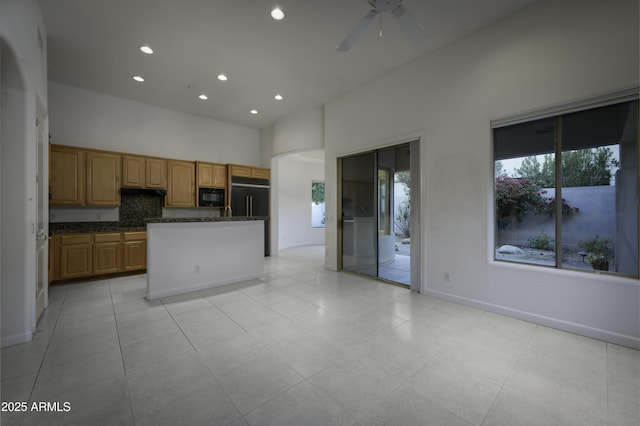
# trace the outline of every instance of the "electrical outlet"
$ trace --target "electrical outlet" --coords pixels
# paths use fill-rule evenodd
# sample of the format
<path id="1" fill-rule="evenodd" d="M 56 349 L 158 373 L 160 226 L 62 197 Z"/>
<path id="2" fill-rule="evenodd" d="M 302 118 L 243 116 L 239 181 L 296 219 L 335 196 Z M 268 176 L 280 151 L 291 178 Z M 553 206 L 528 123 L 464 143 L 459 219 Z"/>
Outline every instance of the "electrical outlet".
<path id="1" fill-rule="evenodd" d="M 447 272 L 445 272 L 444 275 L 444 281 L 446 282 L 450 282 L 450 274 Z"/>

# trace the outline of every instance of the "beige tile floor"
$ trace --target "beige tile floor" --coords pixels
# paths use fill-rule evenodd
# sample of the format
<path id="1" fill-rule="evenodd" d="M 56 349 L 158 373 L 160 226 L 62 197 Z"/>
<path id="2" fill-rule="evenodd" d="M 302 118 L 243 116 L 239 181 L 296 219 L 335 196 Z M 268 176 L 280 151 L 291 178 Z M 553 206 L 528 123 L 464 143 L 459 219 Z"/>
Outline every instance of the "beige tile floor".
<path id="1" fill-rule="evenodd" d="M 69 401 L 70 412 L 2 413 L 2 425 L 374 425 L 639 425 L 640 363 L 638 351 L 415 294 L 407 290 L 352 275 L 325 270 L 322 265 L 322 248 L 307 247 L 284 252 L 265 261 L 266 278 L 150 302 L 144 300 L 145 276 L 126 277 L 50 288 L 51 303 L 39 324 L 35 341 L 1 350 L 2 401 Z"/>

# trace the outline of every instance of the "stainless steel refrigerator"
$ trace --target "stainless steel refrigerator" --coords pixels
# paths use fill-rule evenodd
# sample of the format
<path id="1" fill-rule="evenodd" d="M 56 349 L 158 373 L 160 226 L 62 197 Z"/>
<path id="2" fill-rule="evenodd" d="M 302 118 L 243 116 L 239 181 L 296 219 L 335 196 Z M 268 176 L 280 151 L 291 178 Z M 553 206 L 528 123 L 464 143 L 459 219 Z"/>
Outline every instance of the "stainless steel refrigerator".
<path id="1" fill-rule="evenodd" d="M 230 196 L 232 212 L 233 216 L 261 216 L 265 217 L 265 236 L 264 240 L 265 244 L 265 256 L 270 256 L 269 215 L 269 199 L 270 193 L 269 180 L 263 179 L 251 178 L 231 176 L 231 187 Z"/>

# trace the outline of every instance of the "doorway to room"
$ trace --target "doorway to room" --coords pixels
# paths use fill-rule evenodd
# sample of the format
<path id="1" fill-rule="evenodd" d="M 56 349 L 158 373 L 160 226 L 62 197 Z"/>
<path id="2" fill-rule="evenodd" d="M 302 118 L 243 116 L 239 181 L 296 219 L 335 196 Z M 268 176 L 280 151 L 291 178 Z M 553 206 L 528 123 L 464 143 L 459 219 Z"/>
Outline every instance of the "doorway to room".
<path id="1" fill-rule="evenodd" d="M 417 237 L 418 221 L 412 208 L 418 205 L 416 196 L 418 192 L 418 175 L 417 165 L 419 141 L 415 141 L 339 158 L 338 170 L 339 174 L 340 194 L 339 199 L 341 216 L 340 227 L 341 269 L 377 278 L 392 283 L 416 289 L 418 282 L 418 238 L 415 238 L 416 244 L 412 244 L 412 234 Z"/>

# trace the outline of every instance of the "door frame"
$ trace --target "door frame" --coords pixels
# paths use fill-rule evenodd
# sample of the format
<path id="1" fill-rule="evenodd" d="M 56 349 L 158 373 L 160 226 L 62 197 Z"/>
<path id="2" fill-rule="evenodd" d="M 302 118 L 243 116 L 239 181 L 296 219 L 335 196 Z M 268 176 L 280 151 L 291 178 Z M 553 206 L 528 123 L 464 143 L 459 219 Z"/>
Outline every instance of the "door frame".
<path id="1" fill-rule="evenodd" d="M 48 175 L 49 144 L 48 137 L 48 122 L 46 110 L 38 96 L 36 102 L 36 121 L 34 143 L 35 180 L 34 197 L 35 210 L 34 214 L 35 244 L 35 262 L 34 266 L 35 292 L 35 323 L 36 325 L 43 312 L 48 307 L 49 261 L 49 240 L 48 190 L 49 186 Z M 38 288 L 38 281 L 42 279 L 42 289 Z M 37 216 L 42 213 L 42 218 Z"/>
<path id="2" fill-rule="evenodd" d="M 336 219 L 337 267 L 338 271 L 352 273 L 343 267 L 343 251 L 342 200 L 342 159 L 353 156 L 392 148 L 407 144 L 410 146 L 411 154 L 410 158 L 411 194 L 411 215 L 410 224 L 412 237 L 417 240 L 411 244 L 410 274 L 411 280 L 410 290 L 420 293 L 422 289 L 423 265 L 420 261 L 423 250 L 423 240 L 421 223 L 422 187 L 422 174 L 421 169 L 422 159 L 422 152 L 420 146 L 424 135 L 420 134 L 414 134 L 378 145 L 374 145 L 362 150 L 339 154 L 336 158 Z M 407 286 L 380 278 L 367 275 L 361 275 L 406 288 Z M 379 268 L 376 259 L 376 270 Z M 376 198 L 377 205 L 377 194 L 373 194 Z M 376 246 L 376 258 L 378 249 Z"/>

